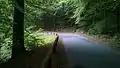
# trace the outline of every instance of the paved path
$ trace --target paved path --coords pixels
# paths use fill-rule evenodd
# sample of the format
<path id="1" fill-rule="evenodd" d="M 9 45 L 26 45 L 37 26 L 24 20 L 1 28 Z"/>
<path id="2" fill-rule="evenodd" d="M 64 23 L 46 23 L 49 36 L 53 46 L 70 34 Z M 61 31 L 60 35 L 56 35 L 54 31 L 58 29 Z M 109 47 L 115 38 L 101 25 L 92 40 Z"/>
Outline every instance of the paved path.
<path id="1" fill-rule="evenodd" d="M 87 38 L 83 36 L 72 34 L 59 33 L 58 35 L 62 38 L 63 43 L 65 52 L 68 58 L 69 65 L 70 67 L 68 68 L 120 68 L 120 53 L 116 51 L 105 45 L 98 43 L 97 43 L 94 41 L 92 41 Z"/>

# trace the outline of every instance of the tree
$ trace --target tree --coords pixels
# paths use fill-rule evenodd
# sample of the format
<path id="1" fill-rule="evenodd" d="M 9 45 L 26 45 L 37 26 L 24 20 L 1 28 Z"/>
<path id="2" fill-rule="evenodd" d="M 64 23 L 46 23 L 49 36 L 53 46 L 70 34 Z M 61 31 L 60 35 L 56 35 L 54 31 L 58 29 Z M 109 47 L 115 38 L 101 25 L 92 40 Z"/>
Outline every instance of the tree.
<path id="1" fill-rule="evenodd" d="M 24 44 L 24 0 L 14 0 L 14 17 L 13 30 L 13 42 L 12 53 L 12 57 L 13 57 L 17 56 L 25 51 Z"/>
<path id="2" fill-rule="evenodd" d="M 119 6 L 117 6 L 116 11 L 116 19 L 117 27 L 116 25 L 117 29 L 117 32 L 120 33 L 120 13 L 119 15 L 120 11 Z"/>

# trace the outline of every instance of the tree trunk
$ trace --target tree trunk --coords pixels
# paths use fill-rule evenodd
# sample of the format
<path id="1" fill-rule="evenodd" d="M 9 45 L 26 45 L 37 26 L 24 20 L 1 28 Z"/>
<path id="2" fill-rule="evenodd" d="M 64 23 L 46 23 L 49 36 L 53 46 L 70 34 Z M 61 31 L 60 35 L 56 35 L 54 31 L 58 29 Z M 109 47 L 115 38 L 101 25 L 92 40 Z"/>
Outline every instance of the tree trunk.
<path id="1" fill-rule="evenodd" d="M 53 16 L 53 25 L 54 31 L 56 31 L 56 27 L 55 16 Z"/>
<path id="2" fill-rule="evenodd" d="M 12 57 L 18 56 L 19 55 L 25 51 L 24 44 L 24 0 L 14 0 L 14 17 L 13 30 L 13 40 L 12 53 Z"/>
<path id="3" fill-rule="evenodd" d="M 108 32 L 108 26 L 107 22 L 108 24 L 107 20 L 108 16 L 106 9 L 104 12 L 105 19 L 106 17 L 105 22 L 105 29 L 104 27 L 105 32 L 104 30 L 105 34 L 108 34 L 109 30 Z"/>
<path id="4" fill-rule="evenodd" d="M 117 7 L 116 12 L 117 25 L 117 32 L 120 33 L 120 13 L 119 15 L 120 12 L 119 7 Z"/>

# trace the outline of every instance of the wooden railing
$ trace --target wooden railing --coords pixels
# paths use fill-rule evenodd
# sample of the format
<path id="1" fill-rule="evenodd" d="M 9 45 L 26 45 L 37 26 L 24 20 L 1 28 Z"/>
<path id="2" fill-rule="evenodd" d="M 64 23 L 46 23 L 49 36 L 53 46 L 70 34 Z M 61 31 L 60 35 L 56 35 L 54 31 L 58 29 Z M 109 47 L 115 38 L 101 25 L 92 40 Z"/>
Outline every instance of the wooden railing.
<path id="1" fill-rule="evenodd" d="M 57 60 L 56 57 L 57 59 L 56 54 L 57 53 L 56 49 L 59 38 L 59 37 L 56 33 L 57 36 L 54 42 L 46 56 L 42 63 L 41 68 L 57 68 Z"/>

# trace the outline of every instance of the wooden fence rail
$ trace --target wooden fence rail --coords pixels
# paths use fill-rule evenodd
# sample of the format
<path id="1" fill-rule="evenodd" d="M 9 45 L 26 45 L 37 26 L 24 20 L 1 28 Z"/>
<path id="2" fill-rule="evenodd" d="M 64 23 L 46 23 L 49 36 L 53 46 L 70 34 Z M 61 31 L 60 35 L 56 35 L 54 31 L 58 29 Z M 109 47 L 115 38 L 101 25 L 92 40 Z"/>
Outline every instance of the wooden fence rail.
<path id="1" fill-rule="evenodd" d="M 55 55 L 57 51 L 56 50 L 57 45 L 59 38 L 59 37 L 56 33 L 57 36 L 54 42 L 46 56 L 42 63 L 41 68 L 57 68 L 57 61 Z"/>

